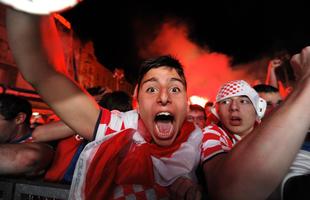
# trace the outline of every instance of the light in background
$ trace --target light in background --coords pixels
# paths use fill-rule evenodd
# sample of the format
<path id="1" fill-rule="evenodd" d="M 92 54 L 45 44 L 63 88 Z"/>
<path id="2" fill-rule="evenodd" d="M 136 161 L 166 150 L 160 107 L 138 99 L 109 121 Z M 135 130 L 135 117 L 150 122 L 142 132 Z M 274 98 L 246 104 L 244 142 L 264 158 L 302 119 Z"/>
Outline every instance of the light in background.
<path id="1" fill-rule="evenodd" d="M 205 106 L 205 105 L 208 101 L 208 99 L 207 98 L 194 95 L 189 98 L 189 103 L 192 104 L 197 104 L 203 107 Z"/>

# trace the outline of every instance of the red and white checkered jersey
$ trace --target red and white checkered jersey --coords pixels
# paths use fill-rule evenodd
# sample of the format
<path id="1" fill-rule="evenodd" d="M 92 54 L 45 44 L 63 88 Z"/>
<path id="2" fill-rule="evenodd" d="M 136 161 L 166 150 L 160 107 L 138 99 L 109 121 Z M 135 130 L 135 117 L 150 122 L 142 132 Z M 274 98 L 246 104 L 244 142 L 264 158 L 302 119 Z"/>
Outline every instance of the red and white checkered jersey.
<path id="1" fill-rule="evenodd" d="M 202 150 L 201 159 L 201 163 L 203 163 L 208 160 L 221 153 L 227 152 L 231 150 L 234 145 L 240 140 L 240 137 L 236 135 L 231 134 L 225 131 L 217 125 L 213 124 L 209 126 L 208 126 L 203 129 Z"/>
<path id="2" fill-rule="evenodd" d="M 114 191 L 113 195 L 113 199 L 118 200 L 126 200 L 130 199 L 143 200 L 154 200 L 152 199 L 164 200 L 169 199 L 168 196 L 166 188 L 163 187 L 157 184 L 151 187 L 149 185 L 149 187 L 141 185 L 135 185 L 137 184 L 133 185 L 127 185 L 117 186 Z"/>
<path id="3" fill-rule="evenodd" d="M 102 109 L 100 116 L 97 122 L 97 126 L 95 130 L 94 139 L 95 140 L 99 140 L 112 133 L 114 133 L 124 129 L 130 128 L 137 129 L 138 123 L 138 114 L 135 109 L 127 112 L 120 112 L 116 110 L 110 111 L 106 109 Z"/>
<path id="4" fill-rule="evenodd" d="M 131 111 L 123 113 L 110 111 L 103 109 L 99 118 L 95 136 L 95 140 L 87 145 L 81 154 L 75 170 L 70 192 L 70 199 L 91 199 L 95 198 L 116 199 L 166 199 L 170 197 L 166 188 L 178 178 L 182 176 L 185 176 L 195 180 L 195 171 L 200 159 L 202 133 L 199 128 L 195 128 L 193 124 L 188 122 L 184 123 L 180 133 L 174 143 L 171 147 L 161 147 L 155 144 L 149 142 L 141 136 L 147 133 L 139 133 L 137 129 L 139 117 L 137 111 Z"/>

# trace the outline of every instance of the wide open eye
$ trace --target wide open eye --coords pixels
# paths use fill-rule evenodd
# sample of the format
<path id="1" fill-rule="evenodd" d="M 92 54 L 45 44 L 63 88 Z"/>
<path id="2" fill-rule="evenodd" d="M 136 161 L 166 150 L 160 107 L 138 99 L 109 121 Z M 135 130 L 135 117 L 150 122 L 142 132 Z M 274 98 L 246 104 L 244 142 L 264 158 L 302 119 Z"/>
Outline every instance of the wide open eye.
<path id="1" fill-rule="evenodd" d="M 177 93 L 181 91 L 182 90 L 178 87 L 172 87 L 171 89 L 170 87 L 170 92 L 175 93 Z"/>
<path id="2" fill-rule="evenodd" d="M 148 87 L 146 90 L 147 93 L 154 93 L 158 90 L 154 87 Z"/>

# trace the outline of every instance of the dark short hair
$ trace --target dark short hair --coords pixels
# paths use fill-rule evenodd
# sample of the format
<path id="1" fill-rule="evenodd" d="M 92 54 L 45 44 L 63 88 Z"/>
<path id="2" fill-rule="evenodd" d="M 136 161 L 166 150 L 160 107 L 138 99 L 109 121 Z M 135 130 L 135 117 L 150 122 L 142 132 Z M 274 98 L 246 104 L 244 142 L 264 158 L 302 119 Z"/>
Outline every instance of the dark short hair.
<path id="1" fill-rule="evenodd" d="M 200 111 L 204 113 L 204 118 L 206 119 L 207 118 L 205 110 L 203 107 L 197 104 L 192 104 L 189 106 L 189 110 L 192 111 Z"/>
<path id="2" fill-rule="evenodd" d="M 205 107 L 209 106 L 213 106 L 215 104 L 211 101 L 207 101 L 209 102 L 206 102 Z"/>
<path id="3" fill-rule="evenodd" d="M 132 110 L 132 97 L 127 93 L 123 91 L 115 91 L 108 93 L 104 94 L 99 102 L 99 104 L 100 106 L 109 110 L 117 110 L 122 112 L 126 112 L 127 111 Z"/>
<path id="4" fill-rule="evenodd" d="M 259 84 L 254 86 L 253 85 L 254 90 L 259 93 L 261 92 L 268 93 L 276 93 L 280 91 L 276 88 L 270 85 L 264 84 Z"/>
<path id="5" fill-rule="evenodd" d="M 32 107 L 29 101 L 21 97 L 15 96 L 16 95 L 5 94 L 1 94 L 0 97 L 0 114 L 4 116 L 5 120 L 11 120 L 15 118 L 21 112 L 26 114 L 26 116 L 25 123 L 29 125 L 30 125 L 30 121 L 32 114 Z"/>
<path id="6" fill-rule="evenodd" d="M 187 88 L 187 84 L 186 79 L 184 73 L 183 67 L 179 60 L 170 55 L 165 55 L 156 58 L 152 58 L 145 61 L 144 61 L 140 67 L 138 79 L 137 84 L 138 91 L 136 92 L 139 92 L 139 87 L 140 89 L 141 82 L 146 73 L 152 69 L 162 67 L 164 66 L 173 69 L 175 69 L 178 74 L 184 82 L 185 88 Z"/>
<path id="7" fill-rule="evenodd" d="M 105 88 L 103 88 L 100 86 L 93 86 L 95 87 L 91 87 L 86 89 L 89 94 L 93 96 L 99 95 L 104 93 L 105 92 Z"/>

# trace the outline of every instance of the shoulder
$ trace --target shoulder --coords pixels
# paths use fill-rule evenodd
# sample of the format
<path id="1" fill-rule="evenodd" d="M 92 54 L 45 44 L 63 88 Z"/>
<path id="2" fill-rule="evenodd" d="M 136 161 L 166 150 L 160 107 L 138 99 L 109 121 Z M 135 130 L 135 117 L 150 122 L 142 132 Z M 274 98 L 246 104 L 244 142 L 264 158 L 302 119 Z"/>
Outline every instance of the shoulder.
<path id="1" fill-rule="evenodd" d="M 126 111 L 128 112 L 122 112 L 115 110 L 110 111 L 106 109 L 102 108 L 101 115 L 99 118 L 97 126 L 95 130 L 95 140 L 98 140 L 105 136 L 128 128 L 137 129 L 138 119 L 138 114 L 136 110 Z"/>
<path id="2" fill-rule="evenodd" d="M 203 130 L 203 134 L 205 135 L 209 134 L 207 135 L 212 135 L 220 137 L 223 136 L 227 136 L 227 133 L 219 126 L 215 124 L 211 124 L 213 125 L 210 125 L 204 128 Z"/>

